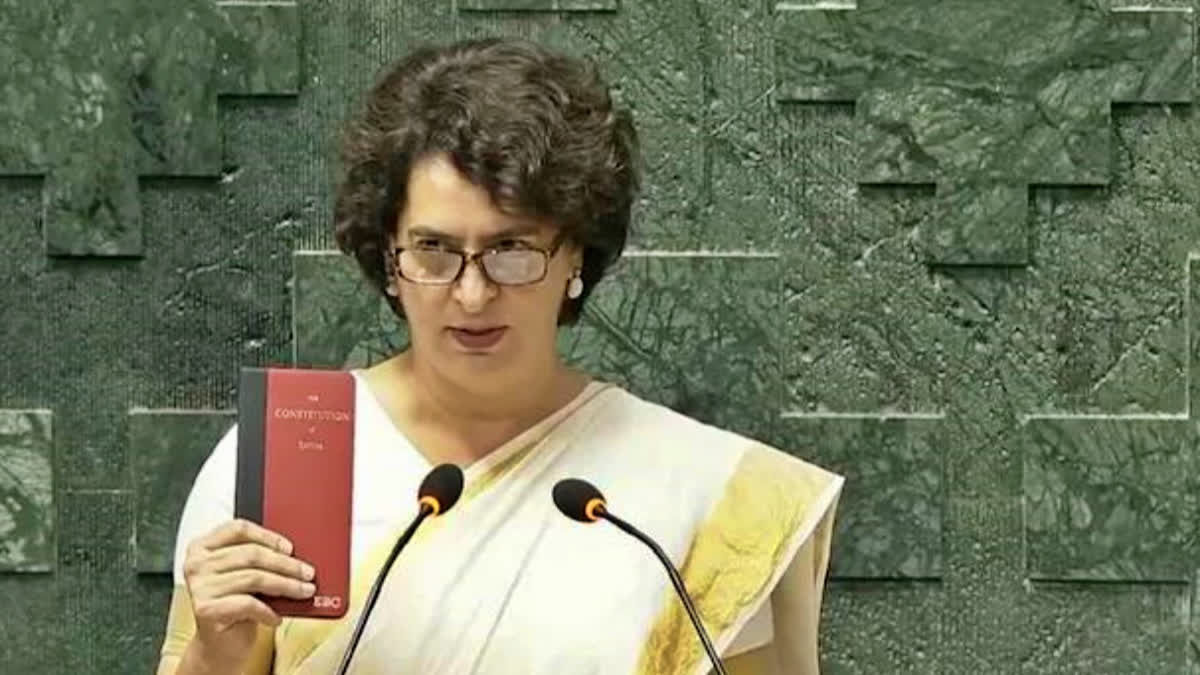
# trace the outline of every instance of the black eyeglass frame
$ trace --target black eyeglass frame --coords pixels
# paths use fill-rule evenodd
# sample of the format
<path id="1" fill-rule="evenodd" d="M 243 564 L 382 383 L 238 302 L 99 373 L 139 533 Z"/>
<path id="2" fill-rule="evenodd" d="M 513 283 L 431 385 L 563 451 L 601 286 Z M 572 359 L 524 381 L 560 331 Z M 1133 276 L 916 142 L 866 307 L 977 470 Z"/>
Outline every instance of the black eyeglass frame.
<path id="1" fill-rule="evenodd" d="M 446 281 L 434 281 L 413 279 L 404 275 L 399 260 L 401 254 L 407 250 L 429 250 L 416 247 L 397 246 L 392 249 L 392 270 L 399 278 L 414 284 L 428 286 L 447 286 L 458 282 L 469 264 L 476 264 L 481 273 L 489 282 L 499 286 L 517 287 L 535 284 L 543 281 L 548 273 L 550 262 L 557 253 L 566 239 L 566 232 L 560 232 L 548 248 L 529 246 L 517 249 L 499 249 L 495 247 L 488 247 L 475 252 L 470 252 L 454 249 L 436 249 L 440 252 L 456 254 L 460 262 L 454 275 Z M 543 257 L 542 274 L 535 279 L 520 283 L 503 283 L 493 279 L 482 262 L 482 257 L 490 253 L 499 253 L 508 251 L 515 251 L 540 253 Z"/>

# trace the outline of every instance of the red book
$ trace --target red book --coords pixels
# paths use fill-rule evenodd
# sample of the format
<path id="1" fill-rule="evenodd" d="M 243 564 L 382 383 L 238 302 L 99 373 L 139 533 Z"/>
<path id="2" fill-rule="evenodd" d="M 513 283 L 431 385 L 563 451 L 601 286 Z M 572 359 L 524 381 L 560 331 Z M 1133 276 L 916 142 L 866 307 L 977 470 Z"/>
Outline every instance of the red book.
<path id="1" fill-rule="evenodd" d="M 306 600 L 266 596 L 260 598 L 282 616 L 321 618 L 337 618 L 346 614 L 349 598 L 355 398 L 354 376 L 344 371 L 283 368 L 243 368 L 240 377 L 238 420 L 238 456 L 235 515 L 257 523 L 288 538 L 294 545 L 293 555 L 315 567 L 316 594 Z"/>

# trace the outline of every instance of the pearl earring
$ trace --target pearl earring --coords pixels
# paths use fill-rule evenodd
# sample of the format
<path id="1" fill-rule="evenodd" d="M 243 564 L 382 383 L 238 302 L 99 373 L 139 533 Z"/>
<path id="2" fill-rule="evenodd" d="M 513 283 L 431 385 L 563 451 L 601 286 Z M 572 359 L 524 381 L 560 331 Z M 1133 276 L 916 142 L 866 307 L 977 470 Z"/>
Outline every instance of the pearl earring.
<path id="1" fill-rule="evenodd" d="M 584 284 L 578 272 L 571 279 L 567 288 L 567 297 L 571 299 L 577 299 L 582 293 L 584 288 Z"/>

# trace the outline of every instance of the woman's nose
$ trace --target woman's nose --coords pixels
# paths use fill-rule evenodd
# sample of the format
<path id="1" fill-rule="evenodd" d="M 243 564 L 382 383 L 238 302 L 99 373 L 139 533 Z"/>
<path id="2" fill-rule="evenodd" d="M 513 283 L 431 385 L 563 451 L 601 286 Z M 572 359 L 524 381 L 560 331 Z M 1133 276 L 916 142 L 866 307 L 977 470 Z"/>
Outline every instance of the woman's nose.
<path id="1" fill-rule="evenodd" d="M 455 285 L 455 297 L 465 310 L 473 312 L 481 310 L 499 291 L 482 270 L 478 261 L 469 261 Z"/>

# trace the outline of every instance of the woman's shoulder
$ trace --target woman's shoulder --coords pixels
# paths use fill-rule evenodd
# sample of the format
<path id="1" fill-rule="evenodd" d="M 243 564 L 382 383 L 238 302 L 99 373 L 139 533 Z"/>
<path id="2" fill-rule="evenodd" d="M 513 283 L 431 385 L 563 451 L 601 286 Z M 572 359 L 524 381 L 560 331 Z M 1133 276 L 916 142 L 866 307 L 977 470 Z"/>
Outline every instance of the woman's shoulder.
<path id="1" fill-rule="evenodd" d="M 580 442 L 593 451 L 583 453 L 605 458 L 598 461 L 643 475 L 646 479 L 698 484 L 714 481 L 727 487 L 733 484 L 767 486 L 773 485 L 818 499 L 827 499 L 839 493 L 844 482 L 843 476 L 805 456 L 806 448 L 785 448 L 699 419 L 615 385 L 610 385 L 599 399 L 600 404 Z"/>
<path id="2" fill-rule="evenodd" d="M 723 444 L 737 444 L 753 439 L 684 413 L 663 403 L 653 400 L 617 384 L 603 383 L 605 404 L 602 419 L 606 433 L 622 432 L 643 435 L 649 433 L 657 435 L 679 435 L 683 438 L 701 438 Z"/>
<path id="3" fill-rule="evenodd" d="M 704 549 L 705 559 L 718 561 L 741 560 L 757 568 L 762 560 L 772 560 L 785 548 L 791 556 L 799 545 L 830 525 L 846 479 L 791 448 L 785 449 L 694 417 L 614 385 L 609 387 L 578 453 L 585 468 L 615 486 L 613 501 L 637 516 L 654 532 L 693 532 L 692 550 Z"/>

